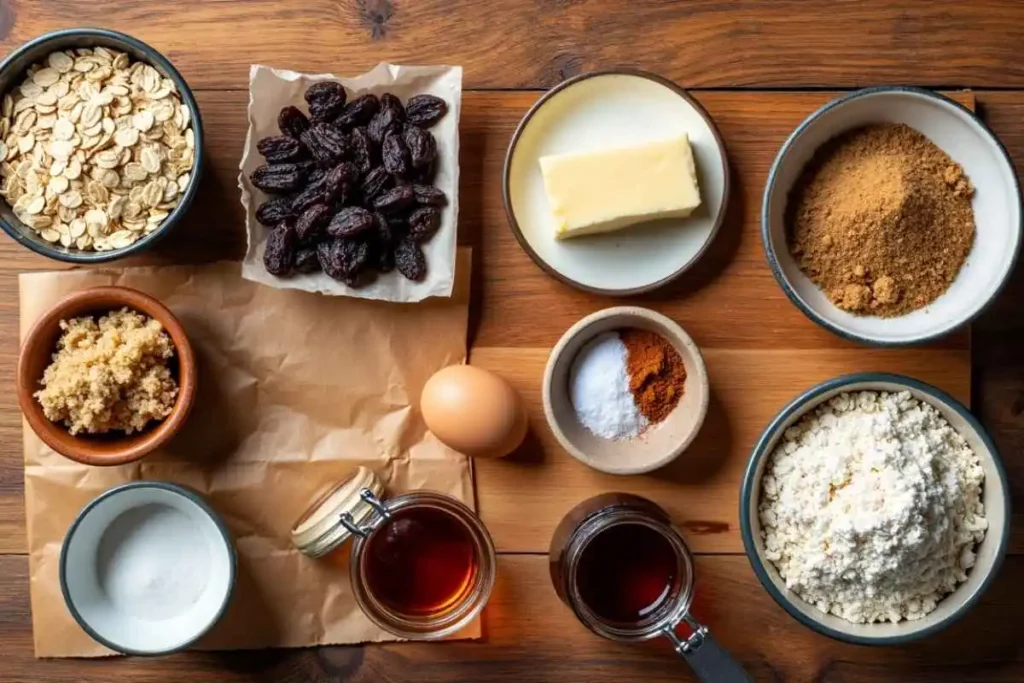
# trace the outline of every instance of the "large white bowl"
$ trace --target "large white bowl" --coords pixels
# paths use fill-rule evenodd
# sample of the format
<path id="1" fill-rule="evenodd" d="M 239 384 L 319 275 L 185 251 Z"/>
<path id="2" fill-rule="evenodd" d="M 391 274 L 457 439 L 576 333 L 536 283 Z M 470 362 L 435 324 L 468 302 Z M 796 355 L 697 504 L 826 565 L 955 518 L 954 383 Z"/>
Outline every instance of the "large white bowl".
<path id="1" fill-rule="evenodd" d="M 1015 169 L 1004 147 L 975 114 L 949 98 L 927 90 L 903 87 L 880 87 L 856 91 L 832 101 L 808 117 L 781 147 L 769 174 L 762 207 L 762 237 L 769 265 L 786 294 L 811 320 L 837 334 L 862 343 L 891 346 L 916 344 L 945 335 L 973 319 L 993 300 L 1012 272 L 1021 240 L 1021 193 Z M 963 168 L 977 190 L 972 201 L 976 224 L 976 241 L 960 273 L 947 292 L 927 307 L 898 318 L 855 316 L 836 307 L 800 269 L 788 250 L 784 217 L 789 191 L 816 150 L 824 143 L 846 131 L 874 123 L 903 123 L 924 134 Z"/>
<path id="2" fill-rule="evenodd" d="M 762 434 L 752 453 L 743 481 L 740 496 L 740 528 L 745 549 L 756 575 L 775 601 L 801 623 L 822 634 L 842 641 L 870 645 L 899 645 L 943 630 L 963 615 L 978 602 L 998 570 L 1008 546 L 1011 514 L 1009 484 L 994 443 L 976 418 L 958 401 L 933 386 L 905 376 L 880 373 L 860 373 L 834 378 L 816 386 L 792 401 L 776 416 Z M 982 494 L 988 526 L 985 537 L 976 550 L 976 564 L 969 572 L 968 579 L 940 601 L 936 609 L 921 619 L 896 623 L 855 624 L 833 615 L 824 613 L 789 591 L 774 565 L 765 559 L 759 514 L 761 481 L 768 458 L 787 429 L 821 404 L 841 393 L 860 391 L 909 392 L 916 398 L 935 407 L 965 439 L 979 458 L 985 475 Z"/>

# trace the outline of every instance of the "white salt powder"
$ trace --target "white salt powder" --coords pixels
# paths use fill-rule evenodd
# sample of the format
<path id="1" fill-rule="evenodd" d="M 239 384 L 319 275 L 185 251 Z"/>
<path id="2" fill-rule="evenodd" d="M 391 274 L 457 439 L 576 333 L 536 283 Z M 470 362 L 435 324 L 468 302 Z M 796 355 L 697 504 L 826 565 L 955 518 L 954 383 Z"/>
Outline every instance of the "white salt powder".
<path id="1" fill-rule="evenodd" d="M 641 413 L 629 388 L 629 376 L 627 366 L 627 349 L 617 332 L 607 332 L 599 335 L 582 347 L 574 360 L 570 373 L 570 397 L 578 419 L 589 431 L 600 437 L 616 440 L 636 437 L 647 427 L 648 421 Z"/>
<path id="2" fill-rule="evenodd" d="M 98 574 L 102 588 L 117 610 L 140 619 L 158 621 L 178 617 L 190 611 L 206 589 L 210 574 L 210 550 L 202 529 L 187 515 L 178 509 L 160 504 L 149 504 L 123 514 L 113 521 L 101 540 L 98 553 Z"/>

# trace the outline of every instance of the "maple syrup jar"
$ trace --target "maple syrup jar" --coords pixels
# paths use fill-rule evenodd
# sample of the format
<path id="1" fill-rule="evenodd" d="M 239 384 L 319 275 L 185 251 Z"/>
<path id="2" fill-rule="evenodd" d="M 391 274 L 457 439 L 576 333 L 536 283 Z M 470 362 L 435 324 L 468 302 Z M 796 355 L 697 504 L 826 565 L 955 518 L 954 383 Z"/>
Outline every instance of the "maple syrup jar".
<path id="1" fill-rule="evenodd" d="M 556 529 L 549 552 L 551 577 L 557 594 L 587 628 L 601 636 L 615 641 L 638 642 L 664 635 L 671 641 L 676 652 L 687 661 L 701 680 L 716 683 L 736 683 L 752 681 L 741 665 L 716 643 L 706 627 L 695 620 L 689 613 L 693 595 L 693 562 L 688 549 L 664 510 L 649 500 L 627 493 L 605 493 L 580 503 L 565 516 Z M 677 628 L 684 621 L 692 633 L 684 638 L 677 634 Z"/>
<path id="2" fill-rule="evenodd" d="M 349 565 L 350 580 L 357 603 L 370 620 L 383 629 L 402 638 L 424 640 L 444 638 L 467 626 L 482 610 L 492 591 L 495 574 L 495 550 L 489 534 L 473 510 L 454 498 L 437 492 L 417 491 L 384 500 L 384 487 L 371 470 L 363 466 L 319 499 L 299 518 L 291 532 L 292 542 L 301 552 L 316 559 L 339 551 L 344 542 L 352 538 Z"/>

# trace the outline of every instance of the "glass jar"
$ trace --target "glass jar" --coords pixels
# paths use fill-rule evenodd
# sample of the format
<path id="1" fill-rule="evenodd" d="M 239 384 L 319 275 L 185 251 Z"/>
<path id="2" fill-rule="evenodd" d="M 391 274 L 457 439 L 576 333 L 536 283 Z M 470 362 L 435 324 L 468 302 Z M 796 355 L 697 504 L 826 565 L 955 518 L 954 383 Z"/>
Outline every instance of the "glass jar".
<path id="1" fill-rule="evenodd" d="M 656 504 L 642 497 L 625 493 L 604 493 L 578 504 L 562 519 L 553 536 L 549 552 L 550 572 L 556 593 L 586 627 L 600 636 L 616 641 L 637 642 L 663 636 L 670 640 L 675 651 L 687 661 L 701 680 L 728 683 L 752 681 L 744 669 L 711 636 L 707 627 L 696 621 L 689 612 L 693 596 L 694 571 L 692 557 L 680 534 L 672 525 L 668 514 Z M 684 638 L 676 633 L 681 622 L 687 624 L 692 633 Z"/>
<path id="2" fill-rule="evenodd" d="M 493 589 L 496 563 L 494 545 L 484 525 L 470 508 L 450 496 L 430 491 L 415 491 L 385 500 L 383 485 L 370 469 L 361 467 L 311 505 L 296 522 L 291 533 L 292 542 L 302 553 L 315 558 L 327 556 L 352 538 L 349 566 L 350 580 L 358 606 L 376 625 L 401 638 L 420 640 L 443 639 L 468 625 L 482 610 Z"/>

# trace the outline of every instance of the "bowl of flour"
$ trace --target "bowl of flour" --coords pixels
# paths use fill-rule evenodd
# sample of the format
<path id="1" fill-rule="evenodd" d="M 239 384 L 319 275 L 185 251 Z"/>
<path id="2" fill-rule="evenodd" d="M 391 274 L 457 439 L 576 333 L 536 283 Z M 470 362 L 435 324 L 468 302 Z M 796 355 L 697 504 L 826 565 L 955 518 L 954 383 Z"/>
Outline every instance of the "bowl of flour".
<path id="1" fill-rule="evenodd" d="M 233 541 L 221 519 L 203 498 L 189 488 L 167 482 L 141 481 L 125 484 L 106 491 L 84 507 L 66 534 L 59 563 L 60 584 L 68 609 L 80 626 L 95 640 L 117 652 L 135 655 L 161 655 L 179 651 L 193 644 L 217 623 L 229 604 L 235 583 L 236 557 Z"/>
<path id="2" fill-rule="evenodd" d="M 745 548 L 757 577 L 780 606 L 805 625 L 832 638 L 860 644 L 895 645 L 936 633 L 964 615 L 980 598 L 997 571 L 1008 545 L 1010 510 L 1008 482 L 996 448 L 983 427 L 960 402 L 931 385 L 900 375 L 861 373 L 828 380 L 793 400 L 773 419 L 756 444 L 745 474 L 740 497 L 740 525 Z"/>

